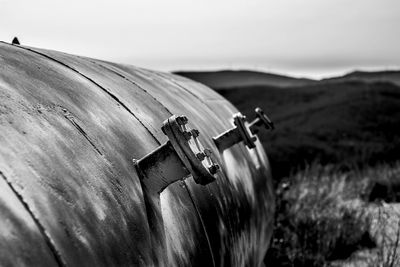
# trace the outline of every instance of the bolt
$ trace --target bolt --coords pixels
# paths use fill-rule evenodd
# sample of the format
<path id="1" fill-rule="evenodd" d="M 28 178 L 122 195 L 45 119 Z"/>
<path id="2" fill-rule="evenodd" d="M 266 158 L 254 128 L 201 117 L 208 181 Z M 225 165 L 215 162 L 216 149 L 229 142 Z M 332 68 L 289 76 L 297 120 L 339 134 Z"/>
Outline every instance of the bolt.
<path id="1" fill-rule="evenodd" d="M 210 149 L 206 148 L 204 149 L 204 153 L 208 158 L 212 153 L 212 151 Z"/>
<path id="2" fill-rule="evenodd" d="M 217 164 L 213 164 L 212 166 L 208 168 L 209 172 L 213 175 L 217 173 L 219 169 L 219 166 Z"/>
<path id="3" fill-rule="evenodd" d="M 177 123 L 182 126 L 186 124 L 187 124 L 188 120 L 186 116 L 180 116 L 176 118 Z"/>
<path id="4" fill-rule="evenodd" d="M 196 157 L 201 161 L 203 161 L 205 159 L 206 155 L 204 153 L 200 152 L 196 154 Z"/>
<path id="5" fill-rule="evenodd" d="M 190 140 L 192 135 L 192 133 L 190 132 L 185 131 L 184 130 L 183 135 L 186 140 Z"/>
<path id="6" fill-rule="evenodd" d="M 191 132 L 194 138 L 197 138 L 199 135 L 199 131 L 196 129 L 192 129 Z"/>

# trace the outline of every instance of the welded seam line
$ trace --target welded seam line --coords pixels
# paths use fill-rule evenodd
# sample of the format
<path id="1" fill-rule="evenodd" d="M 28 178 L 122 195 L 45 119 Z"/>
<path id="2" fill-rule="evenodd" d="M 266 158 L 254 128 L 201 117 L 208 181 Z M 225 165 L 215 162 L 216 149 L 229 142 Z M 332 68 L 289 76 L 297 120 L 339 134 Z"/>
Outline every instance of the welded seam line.
<path id="1" fill-rule="evenodd" d="M 173 113 L 164 105 L 154 96 L 150 93 L 142 86 L 137 83 L 138 82 L 133 81 L 120 73 L 119 72 L 100 63 L 84 58 L 79 57 L 82 58 L 80 59 L 86 60 L 96 65 L 100 66 L 109 71 L 112 72 L 126 80 L 136 86 L 152 98 L 157 102 L 171 115 L 173 115 Z"/>
<path id="2" fill-rule="evenodd" d="M 60 253 L 56 248 L 56 247 L 53 241 L 48 233 L 37 217 L 35 216 L 33 212 L 30 208 L 28 204 L 24 199 L 21 194 L 19 194 L 12 184 L 3 173 L 3 172 L 0 171 L 0 175 L 6 182 L 9 186 L 12 191 L 16 196 L 27 211 L 38 228 L 44 239 L 46 243 L 53 255 L 56 261 L 59 266 L 63 267 L 67 266 L 65 262 L 64 262 Z"/>
<path id="3" fill-rule="evenodd" d="M 87 134 L 73 118 L 66 115 L 63 116 L 81 133 L 86 140 L 90 143 L 97 153 L 103 156 L 102 152 L 98 149 L 94 143 L 89 137 Z"/>
<path id="4" fill-rule="evenodd" d="M 142 126 L 146 129 L 156 142 L 159 146 L 161 144 L 157 138 L 155 136 L 144 124 L 129 108 L 114 95 L 95 81 L 72 67 L 56 59 L 41 52 L 28 48 L 20 46 L 16 46 L 19 47 L 25 50 L 38 54 L 59 64 L 73 71 L 81 76 L 85 78 L 97 86 L 105 92 L 118 103 L 130 113 Z"/>

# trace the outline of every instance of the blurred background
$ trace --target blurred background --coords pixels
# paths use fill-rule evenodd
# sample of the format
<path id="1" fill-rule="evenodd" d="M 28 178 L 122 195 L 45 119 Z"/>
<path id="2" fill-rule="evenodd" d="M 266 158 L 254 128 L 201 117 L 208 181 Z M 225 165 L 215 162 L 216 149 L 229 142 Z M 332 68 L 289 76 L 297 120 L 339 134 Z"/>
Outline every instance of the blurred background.
<path id="1" fill-rule="evenodd" d="M 56 50 L 166 71 L 183 70 L 252 69 L 312 78 L 319 78 L 342 74 L 357 69 L 379 70 L 397 68 L 400 63 L 400 33 L 398 35 L 400 2 L 395 0 L 291 0 L 275 1 L 255 0 L 251 1 L 237 0 L 198 1 L 172 0 L 127 1 L 123 0 L 109 1 L 99 0 L 76 1 L 50 0 L 24 1 L 19 0 L 0 0 L 0 40 L 10 41 L 14 36 L 18 36 L 22 44 Z"/>
<path id="2" fill-rule="evenodd" d="M 251 120 L 256 106 L 261 107 L 275 123 L 276 129 L 271 132 L 262 132 L 260 138 L 270 159 L 276 189 L 277 205 L 274 235 L 265 263 L 269 266 L 400 266 L 400 163 L 400 1 L 396 0 L 258 0 L 246 1 L 242 0 L 100 1 L 80 1 L 42 0 L 36 1 L 0 0 L 0 41 L 10 42 L 16 35 L 22 45 L 37 47 L 164 71 L 174 72 L 206 84 L 228 99 Z"/>

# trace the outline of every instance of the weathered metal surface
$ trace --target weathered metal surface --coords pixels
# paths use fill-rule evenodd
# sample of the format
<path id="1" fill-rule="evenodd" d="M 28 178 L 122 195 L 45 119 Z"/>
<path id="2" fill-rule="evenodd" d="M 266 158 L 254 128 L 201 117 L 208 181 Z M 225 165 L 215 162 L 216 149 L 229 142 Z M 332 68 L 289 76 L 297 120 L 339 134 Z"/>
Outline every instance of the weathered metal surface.
<path id="1" fill-rule="evenodd" d="M 213 256 L 209 244 L 209 240 L 206 238 L 202 221 L 190 196 L 188 193 L 185 182 L 180 181 L 167 187 L 160 195 L 160 202 L 166 237 L 168 266 L 215 266 Z"/>
<path id="2" fill-rule="evenodd" d="M 123 107 L 132 112 L 143 124 L 152 136 L 160 143 L 167 139 L 161 130 L 162 121 L 172 115 L 173 113 L 166 108 L 163 102 L 154 95 L 150 93 L 156 82 L 148 84 L 143 84 L 137 79 L 131 79 L 122 73 L 110 68 L 108 68 L 99 62 L 91 59 L 81 58 L 62 53 L 35 49 L 35 51 L 65 65 L 69 68 L 83 75 L 96 83 L 102 90 L 106 89 L 107 93 L 113 95 Z M 153 258 L 161 259 L 165 256 L 162 253 L 162 243 L 158 242 L 153 242 L 153 250 L 156 254 Z M 162 233 L 164 229 L 162 222 L 159 220 L 158 225 L 151 223 L 151 231 L 157 233 Z M 207 237 L 206 236 L 195 236 L 194 239 L 201 240 Z M 184 114 L 185 110 L 173 112 L 175 114 Z M 133 112 L 134 108 L 139 105 L 142 108 L 137 111 Z M 151 217 L 158 215 L 148 211 Z M 157 265 L 163 264 L 159 260 L 155 260 Z M 182 222 L 188 218 L 182 218 L 177 222 Z M 109 76 L 116 79 L 111 81 L 107 77 Z M 180 89 L 178 87 L 175 91 L 179 93 Z M 145 109 L 144 105 L 148 105 L 149 109 Z M 154 246 L 155 243 L 161 247 L 159 248 Z M 187 196 L 177 196 L 178 199 Z M 133 158 L 141 158 L 132 155 Z M 176 239 L 175 243 L 180 241 Z M 143 96 L 143 98 L 135 96 Z M 189 237 L 192 233 L 188 233 Z M 150 104 L 145 102 L 150 101 Z M 200 257 L 199 262 L 202 262 Z"/>
<path id="3" fill-rule="evenodd" d="M 46 243 L 48 241 L 42 231 L 41 226 L 37 223 L 36 218 L 32 217 L 30 212 L 24 205 L 15 193 L 12 188 L 7 182 L 7 178 L 0 172 L 0 209 L 1 213 L 0 226 L 0 260 L 1 266 L 44 266 L 57 265 L 57 262 L 51 250 Z"/>
<path id="4" fill-rule="evenodd" d="M 94 84 L 76 73 L 58 63 L 18 47 L 1 44 L 0 72 L 1 104 L 0 138 L 1 142 L 0 157 L 0 168 L 46 230 L 62 263 L 73 266 L 86 265 L 96 266 L 107 265 L 148 265 L 152 263 L 151 248 L 147 220 L 140 183 L 133 165 L 129 159 L 133 157 L 139 157 L 158 145 L 154 139 L 134 117 Z"/>
<path id="5" fill-rule="evenodd" d="M 21 204 L 44 230 L 41 243 L 48 247 L 37 247 L 39 252 L 50 251 L 51 257 L 41 257 L 43 265 L 52 265 L 51 258 L 60 265 L 110 266 L 115 265 L 177 265 L 220 266 L 259 265 L 263 260 L 272 230 L 273 198 L 268 161 L 260 143 L 256 140 L 256 149 L 250 151 L 242 146 L 231 147 L 220 154 L 211 138 L 232 127 L 230 117 L 238 111 L 219 95 L 202 85 L 180 77 L 56 52 L 0 43 L 0 170 L 19 198 L 19 203 L 12 207 L 15 214 Z M 204 186 L 196 184 L 192 178 L 169 185 L 160 195 L 161 211 L 149 225 L 152 210 L 146 209 L 146 196 L 132 160 L 141 158 L 168 140 L 161 130 L 162 122 L 174 114 L 185 115 L 201 133 L 200 139 L 206 147 L 210 147 L 221 169 L 214 183 Z M 21 230 L 35 237 L 39 229 L 27 227 Z M 26 242 L 19 244 L 21 251 L 30 249 L 29 237 Z M 13 262 L 14 253 L 3 257 L 1 262 Z M 154 243 L 154 233 L 160 233 L 157 239 L 166 242 Z"/>
<path id="6" fill-rule="evenodd" d="M 243 147 L 235 147 L 220 154 L 212 141 L 212 137 L 217 135 L 232 126 L 230 118 L 237 110 L 230 104 L 216 93 L 208 89 L 210 95 L 206 95 L 206 90 L 199 84 L 180 77 L 152 72 L 151 71 L 113 64 L 110 64 L 125 76 L 135 80 L 145 88 L 174 113 L 183 113 L 192 121 L 196 122 L 196 127 L 203 133 L 207 133 L 203 140 L 206 147 L 211 147 L 223 169 L 216 181 L 205 188 L 194 184 L 191 180 L 187 180 L 188 186 L 203 218 L 215 257 L 216 265 L 240 265 L 244 264 L 257 265 L 256 262 L 261 262 L 267 248 L 272 226 L 274 202 L 268 161 L 260 142 L 256 141 L 256 149 L 251 151 Z M 250 218 L 245 221 L 241 218 Z"/>

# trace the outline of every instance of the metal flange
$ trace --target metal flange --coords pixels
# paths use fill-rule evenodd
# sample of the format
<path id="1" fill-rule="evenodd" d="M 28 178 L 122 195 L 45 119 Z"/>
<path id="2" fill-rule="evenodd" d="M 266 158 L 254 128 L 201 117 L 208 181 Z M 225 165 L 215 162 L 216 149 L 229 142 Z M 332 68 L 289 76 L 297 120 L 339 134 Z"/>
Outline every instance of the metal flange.
<path id="1" fill-rule="evenodd" d="M 251 122 L 249 126 L 249 128 L 252 133 L 253 134 L 257 134 L 259 130 L 259 129 L 264 127 L 269 130 L 273 130 L 275 128 L 274 125 L 274 124 L 270 119 L 264 112 L 261 108 L 257 107 L 255 110 L 256 115 L 256 119 Z"/>
<path id="2" fill-rule="evenodd" d="M 213 138 L 214 141 L 220 152 L 221 152 L 230 147 L 243 141 L 246 146 L 251 149 L 256 148 L 255 142 L 257 139 L 256 135 L 261 127 L 264 127 L 271 130 L 274 129 L 274 124 L 263 111 L 261 108 L 256 108 L 255 111 L 256 115 L 256 119 L 249 123 L 244 115 L 237 113 L 233 115 L 233 123 L 236 126 L 228 130 Z"/>
<path id="3" fill-rule="evenodd" d="M 196 129 L 191 129 L 188 125 L 188 119 L 184 116 L 173 116 L 163 123 L 162 131 L 168 136 L 169 140 L 185 166 L 191 173 L 196 183 L 204 185 L 214 181 L 215 179 L 214 175 L 218 172 L 219 166 L 211 159 L 211 150 L 204 148 L 199 139 L 200 132 Z"/>
<path id="4" fill-rule="evenodd" d="M 184 116 L 173 116 L 163 122 L 162 131 L 168 137 L 169 141 L 159 147 L 139 160 L 134 160 L 135 165 L 143 183 L 146 187 L 148 191 L 155 193 L 161 193 L 169 184 L 185 178 L 191 174 L 195 182 L 202 185 L 205 185 L 215 180 L 215 176 L 220 167 L 211 159 L 211 150 L 204 148 L 199 139 L 199 130 L 188 128 L 188 119 Z"/>

